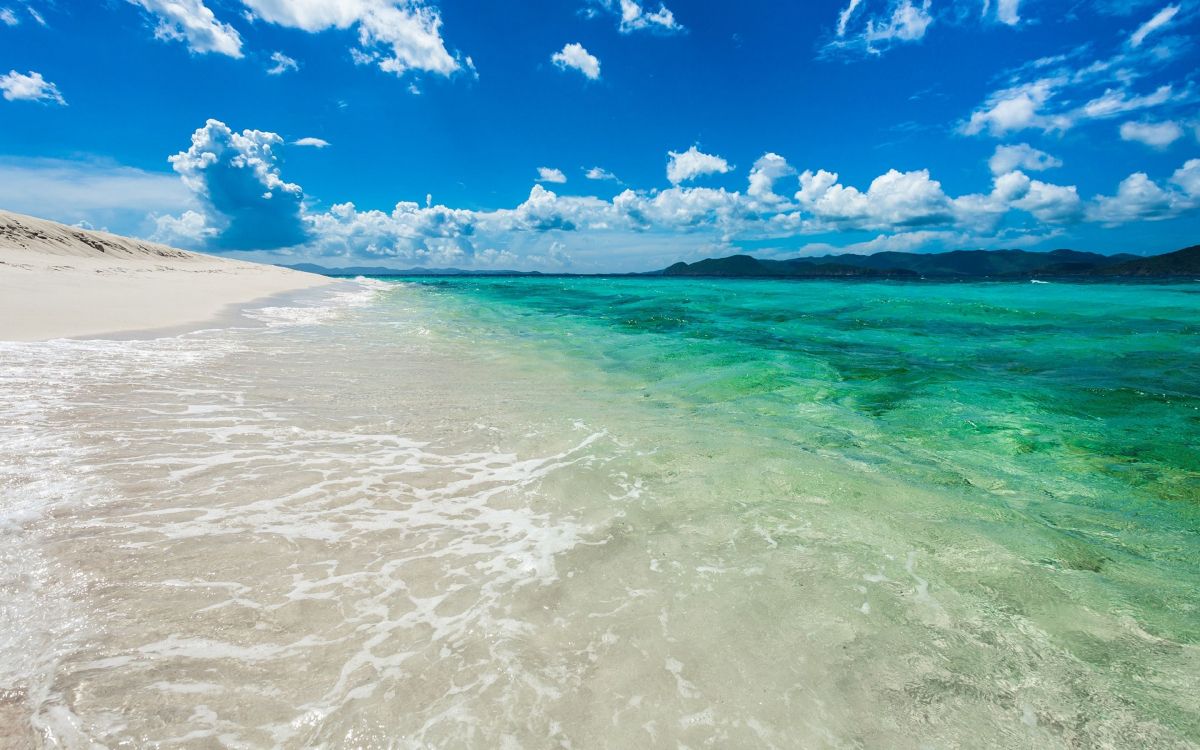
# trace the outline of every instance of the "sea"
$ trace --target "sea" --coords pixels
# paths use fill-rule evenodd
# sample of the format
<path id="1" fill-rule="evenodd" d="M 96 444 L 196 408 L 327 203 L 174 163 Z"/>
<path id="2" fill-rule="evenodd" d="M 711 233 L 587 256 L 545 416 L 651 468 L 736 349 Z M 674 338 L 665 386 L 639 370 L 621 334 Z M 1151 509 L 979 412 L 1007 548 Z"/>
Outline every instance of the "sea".
<path id="1" fill-rule="evenodd" d="M 1200 748 L 1200 283 L 1023 283 L 530 277 L 357 279 L 307 296 L 252 305 L 218 327 L 167 336 L 0 344 L 0 746 L 86 748 Z"/>

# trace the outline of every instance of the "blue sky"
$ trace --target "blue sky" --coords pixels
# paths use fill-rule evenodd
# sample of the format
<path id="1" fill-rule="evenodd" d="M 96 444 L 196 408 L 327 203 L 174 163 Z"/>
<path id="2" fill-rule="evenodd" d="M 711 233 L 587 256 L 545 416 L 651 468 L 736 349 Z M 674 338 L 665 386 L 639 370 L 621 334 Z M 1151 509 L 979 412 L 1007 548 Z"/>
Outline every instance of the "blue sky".
<path id="1" fill-rule="evenodd" d="M 1154 253 L 1200 242 L 1200 52 L 1196 47 L 1200 6 L 1187 0 L 843 0 L 836 2 L 566 0 L 501 3 L 478 0 L 0 0 L 0 207 L 194 248 L 272 262 L 597 271 L 645 270 L 699 257 L 745 252 L 771 257 L 847 252 L 1012 247 Z"/>

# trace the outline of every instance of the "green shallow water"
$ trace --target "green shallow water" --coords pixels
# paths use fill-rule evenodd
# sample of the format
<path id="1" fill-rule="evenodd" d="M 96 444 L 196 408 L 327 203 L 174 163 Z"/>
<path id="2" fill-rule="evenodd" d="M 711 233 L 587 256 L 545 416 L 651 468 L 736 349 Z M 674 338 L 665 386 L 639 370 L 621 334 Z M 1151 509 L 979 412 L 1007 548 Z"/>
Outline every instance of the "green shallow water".
<path id="1" fill-rule="evenodd" d="M 405 279 L 451 340 L 553 371 L 631 438 L 652 442 L 669 478 L 656 491 L 662 508 L 630 521 L 685 547 L 712 533 L 735 559 L 746 535 L 803 525 L 813 533 L 797 550 L 819 538 L 832 568 L 880 560 L 880 573 L 845 570 L 844 586 L 907 574 L 917 584 L 891 605 L 875 603 L 873 635 L 848 641 L 939 677 L 893 688 L 904 696 L 890 710 L 907 714 L 924 701 L 949 710 L 959 692 L 1036 725 L 1069 744 L 1190 746 L 1200 740 L 1200 660 L 1200 285 L 973 284 L 520 279 Z M 803 583 L 790 590 L 771 587 L 761 597 L 799 597 L 774 617 L 806 606 Z M 866 653 L 853 662 L 862 680 L 898 680 L 894 665 L 873 676 Z M 808 601 L 815 608 L 843 598 L 872 600 L 829 588 Z M 746 607 L 770 605 L 743 592 L 725 599 Z M 1023 689 L 1055 693 L 1023 704 L 1014 695 Z M 930 733 L 942 740 L 972 744 L 960 735 Z M 889 711 L 872 696 L 871 710 Z"/>

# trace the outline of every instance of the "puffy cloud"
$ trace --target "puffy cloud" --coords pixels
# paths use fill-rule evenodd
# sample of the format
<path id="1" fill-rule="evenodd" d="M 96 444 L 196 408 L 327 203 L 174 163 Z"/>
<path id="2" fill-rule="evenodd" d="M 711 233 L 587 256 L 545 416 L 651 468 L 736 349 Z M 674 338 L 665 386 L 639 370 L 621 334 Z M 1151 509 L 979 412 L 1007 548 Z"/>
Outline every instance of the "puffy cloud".
<path id="1" fill-rule="evenodd" d="M 249 130 L 237 133 L 215 120 L 194 133 L 191 148 L 171 159 L 196 204 L 174 214 L 155 214 L 153 228 L 156 239 L 226 249 L 257 249 L 313 259 L 373 260 L 417 265 L 602 270 L 645 268 L 679 259 L 734 252 L 740 240 L 761 243 L 816 234 L 870 232 L 879 236 L 855 246 L 865 251 L 892 247 L 914 249 L 953 243 L 1010 247 L 1044 240 L 1069 224 L 1086 220 L 1112 224 L 1175 217 L 1200 206 L 1200 158 L 1186 163 L 1163 185 L 1138 172 L 1119 184 L 1115 195 L 1084 201 L 1075 188 L 1032 179 L 1018 167 L 1045 169 L 1058 161 L 1026 144 L 996 150 L 990 191 L 951 197 L 927 170 L 889 170 L 861 188 L 841 183 L 836 172 L 807 169 L 798 176 L 799 190 L 790 198 L 776 192 L 777 185 L 796 173 L 782 156 L 768 151 L 749 169 L 746 191 L 679 185 L 697 175 L 731 171 L 726 160 L 698 151 L 672 152 L 672 187 L 659 190 L 624 190 L 609 201 L 595 196 L 560 195 L 537 183 L 522 202 L 511 208 L 472 210 L 402 200 L 389 211 L 361 210 L 346 202 L 321 212 L 304 203 L 301 187 L 284 181 L 276 152 L 282 141 L 276 134 Z M 543 181 L 566 179 L 558 169 L 539 169 Z"/>
<path id="2" fill-rule="evenodd" d="M 1200 159 L 1191 159 L 1173 174 L 1171 182 L 1180 187 L 1187 196 L 1194 199 L 1200 199 Z"/>
<path id="3" fill-rule="evenodd" d="M 299 65 L 296 60 L 281 52 L 276 51 L 272 54 L 270 59 L 273 61 L 274 65 L 265 71 L 270 75 L 280 75 L 288 71 L 295 71 L 299 69 Z"/>
<path id="4" fill-rule="evenodd" d="M 996 10 L 996 17 L 998 21 L 1007 25 L 1017 25 L 1020 21 L 1019 10 L 1020 0 L 998 0 Z"/>
<path id="5" fill-rule="evenodd" d="M 177 216 L 168 214 L 154 217 L 155 225 L 154 230 L 150 237 L 153 241 L 175 246 L 204 247 L 216 236 L 218 230 L 210 226 L 204 213 L 193 210 L 188 210 Z"/>
<path id="6" fill-rule="evenodd" d="M 540 182 L 555 183 L 563 183 L 567 182 L 567 178 L 563 172 L 557 168 L 543 167 L 538 167 L 538 176 L 537 180 Z"/>
<path id="7" fill-rule="evenodd" d="M 358 61 L 376 63 L 381 70 L 399 75 L 412 70 L 449 75 L 462 67 L 458 59 L 449 53 L 441 36 L 442 19 L 438 11 L 419 0 L 241 0 L 256 18 L 281 26 L 311 32 L 356 27 L 359 47 L 352 51 Z"/>
<path id="8" fill-rule="evenodd" d="M 237 31 L 230 25 L 217 20 L 213 12 L 200 0 L 127 0 L 142 8 L 157 19 L 155 34 L 159 39 L 184 41 L 191 51 L 201 53 L 215 53 L 237 58 L 242 58 L 242 40 Z"/>
<path id="9" fill-rule="evenodd" d="M 619 20 L 618 31 L 626 34 L 638 31 L 647 31 L 661 33 L 676 33 L 686 30 L 676 20 L 673 13 L 664 5 L 660 3 L 657 11 L 648 11 L 644 5 L 636 0 L 593 0 L 587 15 L 595 16 L 601 13 L 617 16 Z"/>
<path id="10" fill-rule="evenodd" d="M 1072 223 L 1082 218 L 1082 201 L 1075 186 L 1060 186 L 1029 179 L 1028 186 L 1023 195 L 1010 202 L 1013 207 L 1029 212 L 1040 221 L 1048 223 Z"/>
<path id="11" fill-rule="evenodd" d="M 972 135 L 988 130 L 992 135 L 1000 136 L 1011 131 L 1036 128 L 1046 131 L 1067 129 L 1071 124 L 1068 118 L 1043 115 L 1041 110 L 1054 93 L 1060 82 L 1053 79 L 1042 79 L 998 91 L 991 95 L 983 107 L 974 112 L 962 129 L 965 134 Z"/>
<path id="12" fill-rule="evenodd" d="M 190 148 L 169 158 L 170 162 L 185 184 L 207 208 L 207 225 L 212 228 L 210 245 L 219 249 L 275 249 L 299 244 L 309 238 L 301 217 L 303 193 L 299 186 L 285 181 L 280 176 L 278 157 L 273 149 L 284 142 L 277 134 L 255 130 L 233 131 L 222 122 L 212 119 L 193 133 Z"/>
<path id="13" fill-rule="evenodd" d="M 1179 5 L 1169 5 L 1160 10 L 1150 19 L 1141 25 L 1131 36 L 1129 42 L 1131 46 L 1135 48 L 1140 46 L 1148 36 L 1171 21 L 1180 10 Z"/>
<path id="14" fill-rule="evenodd" d="M 66 102 L 55 84 L 45 80 L 40 73 L 31 71 L 27 74 L 22 74 L 12 69 L 8 74 L 0 76 L 0 90 L 7 101 L 33 101 L 52 102 L 62 106 L 66 106 Z"/>
<path id="15" fill-rule="evenodd" d="M 1023 143 L 1015 145 L 998 145 L 988 163 L 991 171 L 994 175 L 1001 175 L 1019 169 L 1034 171 L 1041 171 L 1062 166 L 1062 161 L 1047 153 Z"/>
<path id="16" fill-rule="evenodd" d="M 796 174 L 796 170 L 787 163 L 786 159 L 774 153 L 766 153 L 755 162 L 750 172 L 747 193 L 751 198 L 770 203 L 775 203 L 786 199 L 774 193 L 775 183 L 780 179 Z"/>
<path id="17" fill-rule="evenodd" d="M 1188 161 L 1171 176 L 1169 186 L 1165 188 L 1154 182 L 1144 172 L 1137 172 L 1124 179 L 1113 196 L 1098 196 L 1088 208 L 1088 218 L 1110 226 L 1138 221 L 1153 221 L 1173 218 L 1200 208 L 1200 158 Z"/>
<path id="18" fill-rule="evenodd" d="M 609 171 L 598 166 L 586 170 L 585 177 L 590 180 L 601 181 L 607 181 L 620 182 L 616 175 Z"/>
<path id="19" fill-rule="evenodd" d="M 0 23 L 9 26 L 15 26 L 19 24 L 19 21 L 16 15 L 12 9 L 7 7 L 0 8 Z"/>
<path id="20" fill-rule="evenodd" d="M 726 160 L 719 156 L 702 153 L 693 145 L 689 150 L 682 152 L 668 151 L 669 160 L 666 173 L 669 182 L 676 185 L 682 182 L 692 180 L 703 175 L 721 173 L 728 173 L 732 168 Z"/>
<path id="21" fill-rule="evenodd" d="M 948 222 L 952 217 L 951 205 L 939 182 L 931 179 L 928 170 L 901 172 L 893 169 L 873 180 L 866 192 L 839 184 L 837 174 L 823 170 L 803 172 L 800 176 L 801 189 L 794 195 L 798 203 L 816 218 L 832 227 L 852 226 L 865 229 L 918 226 Z"/>
<path id="22" fill-rule="evenodd" d="M 1163 149 L 1183 136 L 1183 130 L 1177 122 L 1167 121 L 1155 123 L 1147 122 L 1126 122 L 1121 125 L 1119 131 L 1122 140 L 1139 142 L 1153 148 Z"/>
<path id="23" fill-rule="evenodd" d="M 292 145 L 322 149 L 331 145 L 329 142 L 323 139 L 315 137 L 302 137 L 292 142 Z"/>
<path id="24" fill-rule="evenodd" d="M 564 45 L 562 50 L 553 54 L 550 59 L 561 70 L 573 69 L 577 70 L 590 80 L 597 80 L 600 76 L 600 62 L 597 57 L 591 54 L 579 43 L 569 43 Z"/>

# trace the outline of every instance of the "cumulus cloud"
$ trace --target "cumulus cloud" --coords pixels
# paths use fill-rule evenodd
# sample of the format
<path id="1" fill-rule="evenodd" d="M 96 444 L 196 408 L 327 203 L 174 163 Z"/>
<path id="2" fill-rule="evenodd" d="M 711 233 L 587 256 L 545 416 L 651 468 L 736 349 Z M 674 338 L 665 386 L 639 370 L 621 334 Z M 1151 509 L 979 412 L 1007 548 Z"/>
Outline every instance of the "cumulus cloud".
<path id="1" fill-rule="evenodd" d="M 657 10 L 651 12 L 641 3 L 636 0 L 593 0 L 587 15 L 594 16 L 603 14 L 616 16 L 619 20 L 618 31 L 626 34 L 638 31 L 646 31 L 667 34 L 681 32 L 685 30 L 677 21 L 673 13 L 664 5 L 660 3 Z"/>
<path id="2" fill-rule="evenodd" d="M 1121 125 L 1119 131 L 1122 140 L 1138 142 L 1151 147 L 1161 149 L 1165 148 L 1183 136 L 1183 128 L 1177 123 L 1170 120 L 1156 123 L 1148 122 L 1126 122 Z"/>
<path id="3" fill-rule="evenodd" d="M 158 39 L 184 41 L 191 51 L 201 53 L 215 53 L 237 58 L 242 58 L 242 41 L 238 32 L 230 25 L 217 20 L 212 10 L 200 0 L 127 0 L 142 8 L 157 20 L 155 35 Z"/>
<path id="4" fill-rule="evenodd" d="M 1020 21 L 1019 8 L 1020 0 L 998 0 L 996 6 L 996 17 L 998 21 L 1007 25 L 1017 25 Z"/>
<path id="5" fill-rule="evenodd" d="M 785 199 L 777 194 L 773 191 L 777 180 L 796 174 L 796 170 L 787 163 L 786 159 L 774 153 L 769 152 L 756 160 L 750 172 L 747 193 L 751 197 L 764 202 L 776 203 Z"/>
<path id="6" fill-rule="evenodd" d="M 573 69 L 577 70 L 590 80 L 597 80 L 600 76 L 600 62 L 597 57 L 591 54 L 579 43 L 569 43 L 564 45 L 562 50 L 553 54 L 550 59 L 561 70 Z"/>
<path id="7" fill-rule="evenodd" d="M 1177 5 L 1170 5 L 1163 8 L 1159 11 L 1151 18 L 1140 26 L 1131 36 L 1129 42 L 1132 47 L 1139 47 L 1145 40 L 1152 33 L 1171 22 L 1181 8 Z"/>
<path id="8" fill-rule="evenodd" d="M 588 169 L 585 173 L 585 177 L 590 180 L 599 181 L 607 181 L 620 182 L 616 175 L 609 171 L 598 166 Z"/>
<path id="9" fill-rule="evenodd" d="M 0 23 L 9 26 L 15 26 L 19 24 L 17 16 L 11 8 L 5 7 L 0 8 Z"/>
<path id="10" fill-rule="evenodd" d="M 29 101 L 52 102 L 61 106 L 66 106 L 66 102 L 55 84 L 45 80 L 40 73 L 31 71 L 27 74 L 22 74 L 12 69 L 9 73 L 0 76 L 0 90 L 7 101 Z"/>
<path id="11" fill-rule="evenodd" d="M 800 189 L 795 195 L 796 202 L 817 219 L 833 227 L 853 226 L 866 229 L 893 227 L 910 227 L 933 224 L 949 220 L 952 214 L 950 203 L 939 182 L 931 178 L 927 170 L 900 172 L 893 169 L 873 180 L 865 192 L 839 183 L 837 173 L 807 170 L 800 175 Z"/>
<path id="12" fill-rule="evenodd" d="M 265 71 L 270 75 L 280 75 L 288 71 L 296 71 L 300 68 L 297 61 L 284 53 L 276 51 L 272 54 L 270 58 L 274 64 Z"/>
<path id="13" fill-rule="evenodd" d="M 698 177 L 710 174 L 727 173 L 733 169 L 726 160 L 719 156 L 702 153 L 694 145 L 684 152 L 668 152 L 669 159 L 666 173 L 669 182 L 676 185 L 682 182 L 693 180 Z"/>
<path id="14" fill-rule="evenodd" d="M 242 250 L 283 248 L 304 242 L 309 236 L 302 219 L 303 193 L 298 185 L 286 182 L 281 178 L 278 157 L 274 149 L 284 142 L 277 134 L 249 129 L 237 133 L 218 120 L 211 119 L 193 133 L 190 148 L 171 157 L 169 161 L 184 183 L 204 206 L 211 247 L 218 249 Z"/>
<path id="15" fill-rule="evenodd" d="M 1200 209 L 1200 159 L 1191 159 L 1174 172 L 1166 187 L 1160 186 L 1142 171 L 1131 174 L 1120 183 L 1115 194 L 1111 196 L 1097 196 L 1088 209 L 1088 219 L 1110 226 L 1141 221 L 1156 221 L 1174 218 Z"/>
<path id="16" fill-rule="evenodd" d="M 463 66 L 447 49 L 441 35 L 442 20 L 439 12 L 421 0 L 242 0 L 243 5 L 258 19 L 284 27 L 311 32 L 353 28 L 357 31 L 358 47 L 353 50 L 359 61 L 377 64 L 381 70 L 401 75 L 411 70 L 450 75 Z"/>
<path id="17" fill-rule="evenodd" d="M 994 175 L 1000 175 L 1019 169 L 1031 171 L 1041 171 L 1062 166 L 1062 161 L 1047 153 L 1032 147 L 1025 143 L 1014 145 L 998 145 L 988 163 L 991 171 Z"/>
<path id="18" fill-rule="evenodd" d="M 983 107 L 974 112 L 962 128 L 963 132 L 969 135 L 977 134 L 985 130 L 996 136 L 1001 136 L 1009 132 L 1033 128 L 1045 131 L 1065 130 L 1072 124 L 1068 117 L 1044 115 L 1041 110 L 1054 93 L 1060 82 L 1053 79 L 1041 79 L 998 91 L 991 95 Z"/>
<path id="19" fill-rule="evenodd" d="M 292 142 L 292 145 L 304 147 L 311 147 L 321 149 L 328 147 L 330 143 L 323 139 L 315 137 L 302 137 Z"/>
<path id="20" fill-rule="evenodd" d="M 153 216 L 156 239 L 220 249 L 251 249 L 325 262 L 374 260 L 418 265 L 593 270 L 651 267 L 687 257 L 735 252 L 737 243 L 840 233 L 877 233 L 876 238 L 853 246 L 865 251 L 894 247 L 914 249 L 957 242 L 1012 247 L 1042 240 L 1081 220 L 1114 224 L 1177 217 L 1200 206 L 1200 158 L 1188 162 L 1160 184 L 1137 172 L 1118 185 L 1115 193 L 1084 201 L 1076 187 L 1035 180 L 1022 171 L 1051 168 L 1058 160 L 1025 144 L 998 149 L 990 162 L 993 174 L 989 191 L 951 196 L 928 170 L 888 170 L 862 187 L 843 183 L 837 173 L 820 168 L 797 172 L 782 155 L 766 152 L 748 169 L 746 191 L 680 185 L 695 176 L 732 171 L 725 159 L 698 151 L 671 152 L 670 188 L 622 191 L 612 198 L 558 194 L 544 184 L 534 184 L 525 200 L 510 208 L 474 210 L 435 205 L 427 195 L 423 203 L 401 201 L 389 210 L 364 210 L 346 202 L 318 211 L 305 201 L 301 187 L 284 180 L 277 152 L 283 140 L 273 133 L 249 130 L 237 133 L 218 121 L 210 121 L 193 135 L 191 147 L 170 159 L 194 203 L 183 210 Z M 560 169 L 539 168 L 541 182 L 565 181 Z M 595 178 L 609 174 L 594 167 Z"/>

